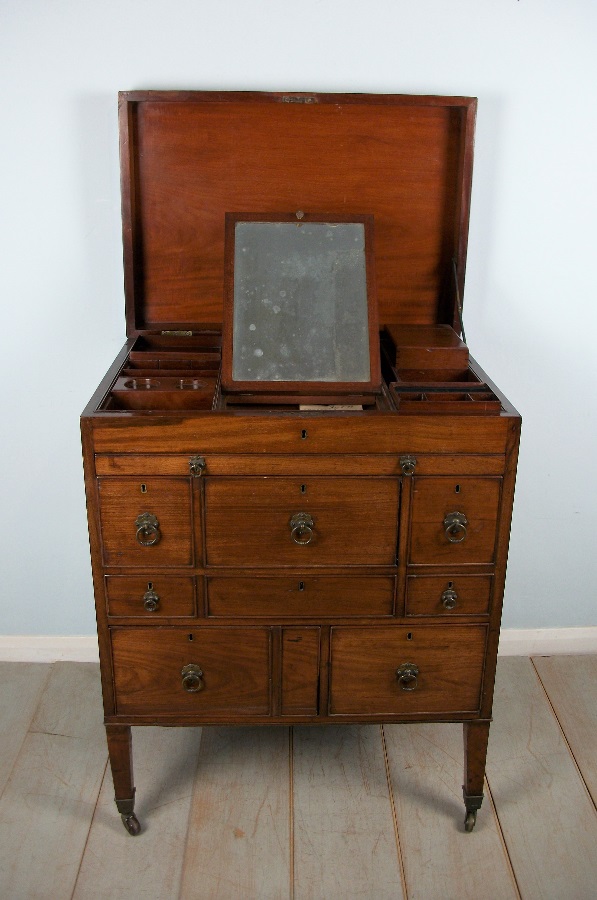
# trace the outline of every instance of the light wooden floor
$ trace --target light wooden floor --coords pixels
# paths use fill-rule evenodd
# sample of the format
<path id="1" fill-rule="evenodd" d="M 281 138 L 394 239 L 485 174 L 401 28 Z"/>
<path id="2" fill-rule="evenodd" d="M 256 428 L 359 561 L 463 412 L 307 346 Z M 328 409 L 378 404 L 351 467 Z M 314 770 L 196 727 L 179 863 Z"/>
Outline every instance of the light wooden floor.
<path id="1" fill-rule="evenodd" d="M 274 898 L 345 900 L 352 898 L 484 898 L 555 898 L 597 898 L 597 656 L 508 658 L 500 661 L 487 772 L 486 799 L 473 834 L 463 833 L 461 726 L 435 725 L 288 728 L 134 729 L 137 809 L 144 831 L 137 839 L 127 836 L 114 807 L 103 727 L 97 666 L 89 664 L 0 664 L 0 897 L 10 900 L 81 898 L 220 898 L 224 900 Z"/>

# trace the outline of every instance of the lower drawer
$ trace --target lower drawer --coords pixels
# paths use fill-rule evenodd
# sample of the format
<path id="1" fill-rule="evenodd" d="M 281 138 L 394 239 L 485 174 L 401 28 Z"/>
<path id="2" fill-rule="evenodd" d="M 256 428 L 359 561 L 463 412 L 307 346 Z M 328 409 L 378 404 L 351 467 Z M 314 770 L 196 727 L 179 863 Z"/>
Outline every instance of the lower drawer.
<path id="1" fill-rule="evenodd" d="M 275 618 L 292 617 L 310 617 L 391 616 L 393 612 L 395 577 L 387 576 L 355 577 L 299 575 L 281 577 L 231 578 L 211 576 L 208 580 L 208 615 L 215 617 L 234 616 L 269 617 Z"/>
<path id="2" fill-rule="evenodd" d="M 410 629 L 402 626 L 342 627 L 333 628 L 331 635 L 331 677 L 329 710 L 331 715 L 400 715 L 432 713 L 475 713 L 480 705 L 487 628 L 481 625 L 445 626 L 422 625 Z"/>
<path id="3" fill-rule="evenodd" d="M 117 714 L 156 714 L 206 715 L 225 713 L 235 717 L 247 717 L 270 714 L 270 692 L 271 650 L 269 629 L 260 627 L 244 628 L 227 627 L 198 629 L 150 628 L 112 629 L 113 664 Z M 200 675 L 188 670 L 187 666 L 195 666 Z"/>

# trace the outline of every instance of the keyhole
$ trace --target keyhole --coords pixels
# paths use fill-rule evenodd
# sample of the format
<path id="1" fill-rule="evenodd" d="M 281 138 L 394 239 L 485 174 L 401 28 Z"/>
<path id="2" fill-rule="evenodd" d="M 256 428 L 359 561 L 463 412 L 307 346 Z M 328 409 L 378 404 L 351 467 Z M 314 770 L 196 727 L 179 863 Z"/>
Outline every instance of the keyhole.
<path id="1" fill-rule="evenodd" d="M 301 493 L 304 494 L 306 493 L 307 487 L 305 484 L 302 484 L 300 488 Z"/>
<path id="2" fill-rule="evenodd" d="M 407 635 L 407 640 L 411 641 L 413 639 L 413 635 L 412 632 L 408 632 Z"/>
<path id="3" fill-rule="evenodd" d="M 301 439 L 306 439 L 307 437 L 307 430 L 305 429 L 304 428 L 301 432 Z"/>
<path id="4" fill-rule="evenodd" d="M 153 590 L 153 582 L 148 582 L 147 585 L 148 592 L 149 591 Z"/>
<path id="5" fill-rule="evenodd" d="M 460 493 L 460 484 L 456 484 L 455 489 L 455 493 Z"/>
<path id="6" fill-rule="evenodd" d="M 450 589 L 452 588 L 454 583 L 452 582 L 454 581 L 449 581 L 448 584 L 448 588 Z"/>
<path id="7" fill-rule="evenodd" d="M 304 583 L 303 581 L 299 581 L 298 586 L 298 590 L 302 592 L 303 590 L 304 592 Z"/>
<path id="8" fill-rule="evenodd" d="M 191 641 L 193 641 L 193 634 L 189 634 L 188 636 L 188 640 Z"/>
<path id="9" fill-rule="evenodd" d="M 141 493 L 146 493 L 147 491 L 147 485 L 144 483 L 142 483 L 140 487 L 141 487 Z"/>

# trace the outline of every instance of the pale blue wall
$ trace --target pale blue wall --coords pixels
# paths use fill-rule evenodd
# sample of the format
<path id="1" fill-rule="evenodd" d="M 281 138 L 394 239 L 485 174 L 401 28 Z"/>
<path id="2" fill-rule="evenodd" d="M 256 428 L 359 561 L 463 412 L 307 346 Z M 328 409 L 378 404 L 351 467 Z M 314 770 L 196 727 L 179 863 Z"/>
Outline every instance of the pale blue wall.
<path id="1" fill-rule="evenodd" d="M 94 629 L 78 433 L 79 414 L 124 337 L 116 107 L 118 89 L 171 88 L 403 92 L 478 95 L 479 107 L 466 304 L 467 334 L 473 353 L 523 412 L 525 419 L 504 624 L 511 627 L 595 625 L 596 399 L 596 164 L 597 4 L 592 0 L 302 0 L 298 2 L 164 0 L 4 0 L 0 7 L 1 171 L 0 250 L 2 405 L 0 445 L 2 477 L 0 634 L 91 634 Z"/>

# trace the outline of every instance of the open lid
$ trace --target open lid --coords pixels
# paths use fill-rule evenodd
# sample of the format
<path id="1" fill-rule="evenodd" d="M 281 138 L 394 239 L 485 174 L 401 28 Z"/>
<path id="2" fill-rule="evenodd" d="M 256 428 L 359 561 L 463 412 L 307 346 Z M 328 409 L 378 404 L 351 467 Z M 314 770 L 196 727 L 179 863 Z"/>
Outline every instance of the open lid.
<path id="1" fill-rule="evenodd" d="M 343 216 L 355 212 L 373 215 L 375 226 L 375 270 L 380 324 L 449 324 L 460 330 L 454 274 L 455 261 L 460 294 L 464 287 L 476 103 L 475 98 L 394 95 L 167 92 L 121 92 L 119 102 L 127 336 L 166 330 L 194 330 L 223 321 L 225 214 L 239 210 L 253 213 L 325 210 Z"/>

